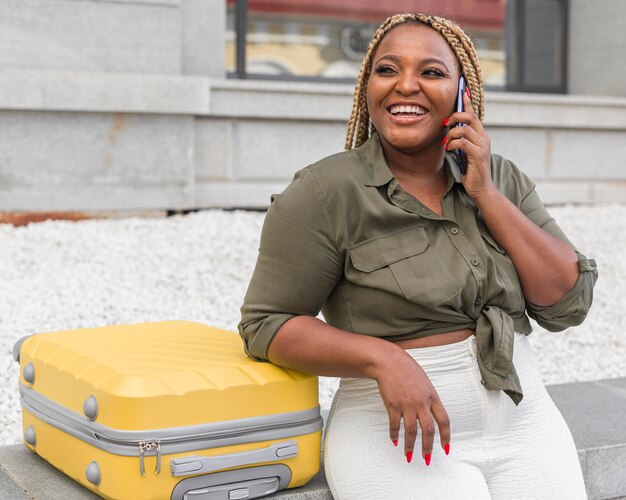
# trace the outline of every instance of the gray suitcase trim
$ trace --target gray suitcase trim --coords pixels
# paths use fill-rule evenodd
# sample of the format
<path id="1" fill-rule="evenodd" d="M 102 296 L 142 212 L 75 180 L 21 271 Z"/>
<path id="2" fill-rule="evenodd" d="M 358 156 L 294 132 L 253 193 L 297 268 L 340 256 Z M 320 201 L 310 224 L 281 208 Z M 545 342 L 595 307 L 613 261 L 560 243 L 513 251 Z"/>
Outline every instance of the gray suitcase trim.
<path id="1" fill-rule="evenodd" d="M 276 464 L 216 473 L 193 477 L 183 480 L 177 484 L 172 493 L 171 500 L 221 500 L 231 498 L 257 498 L 271 493 L 286 488 L 291 479 L 291 471 L 286 465 Z M 242 489 L 247 489 L 247 496 L 231 495 Z M 263 480 L 275 480 L 266 482 Z"/>
<path id="2" fill-rule="evenodd" d="M 238 467 L 244 465 L 248 465 L 275 461 L 295 457 L 298 455 L 298 445 L 296 441 L 292 440 L 272 444 L 264 448 L 253 450 L 249 450 L 216 456 L 199 456 L 191 455 L 170 460 L 170 471 L 172 475 L 177 477 L 208 473 L 223 469 Z"/>
<path id="3" fill-rule="evenodd" d="M 20 352 L 22 344 L 30 337 L 33 335 L 27 335 L 22 337 L 17 341 L 16 341 L 13 347 L 13 358 L 16 362 L 20 363 Z"/>
<path id="4" fill-rule="evenodd" d="M 142 431 L 133 431 L 119 430 L 104 426 L 66 408 L 36 392 L 20 382 L 20 391 L 22 407 L 41 420 L 62 430 L 67 433 L 96 447 L 117 455 L 128 456 L 143 456 L 144 452 L 140 450 L 142 444 L 151 443 L 158 443 L 158 447 L 152 455 L 177 453 L 286 438 L 314 433 L 322 429 L 322 419 L 319 406 L 307 410 L 198 425 Z"/>

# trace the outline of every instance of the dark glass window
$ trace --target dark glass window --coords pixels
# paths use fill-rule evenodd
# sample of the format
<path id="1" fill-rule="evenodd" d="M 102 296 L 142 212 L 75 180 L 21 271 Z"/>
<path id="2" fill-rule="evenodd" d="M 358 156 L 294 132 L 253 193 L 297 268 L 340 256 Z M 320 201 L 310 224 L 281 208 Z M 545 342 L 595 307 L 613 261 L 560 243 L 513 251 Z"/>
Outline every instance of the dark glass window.
<path id="1" fill-rule="evenodd" d="M 354 82 L 369 41 L 377 26 L 388 16 L 398 12 L 422 12 L 454 19 L 472 37 L 477 49 L 486 85 L 491 88 L 523 90 L 541 90 L 561 88 L 564 81 L 564 47 L 560 38 L 565 28 L 565 0 L 398 0 L 392 2 L 364 0 L 227 0 L 226 58 L 228 76 L 239 78 Z M 549 75 L 546 59 L 559 62 L 549 68 Z M 524 30 L 525 25 L 533 28 L 532 37 Z"/>

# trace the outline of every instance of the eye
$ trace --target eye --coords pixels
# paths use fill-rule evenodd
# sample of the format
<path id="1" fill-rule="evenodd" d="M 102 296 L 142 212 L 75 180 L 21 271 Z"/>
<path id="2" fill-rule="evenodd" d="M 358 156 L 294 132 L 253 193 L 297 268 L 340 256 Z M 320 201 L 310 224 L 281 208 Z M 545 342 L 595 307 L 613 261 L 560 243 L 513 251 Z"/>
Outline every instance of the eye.
<path id="1" fill-rule="evenodd" d="M 395 72 L 393 68 L 391 66 L 387 65 L 379 65 L 375 67 L 375 73 L 378 74 L 391 74 Z"/>
<path id="2" fill-rule="evenodd" d="M 444 72 L 436 68 L 428 68 L 422 72 L 423 75 L 433 77 L 441 77 L 445 76 Z"/>

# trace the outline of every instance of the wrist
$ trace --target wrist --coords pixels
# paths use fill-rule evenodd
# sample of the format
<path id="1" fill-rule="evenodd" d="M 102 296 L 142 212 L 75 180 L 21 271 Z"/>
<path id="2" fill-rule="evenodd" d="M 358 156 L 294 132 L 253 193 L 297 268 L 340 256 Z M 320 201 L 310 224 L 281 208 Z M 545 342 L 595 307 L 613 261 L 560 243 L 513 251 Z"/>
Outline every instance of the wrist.
<path id="1" fill-rule="evenodd" d="M 498 201 L 502 196 L 502 194 L 492 183 L 489 187 L 479 191 L 470 195 L 473 200 L 476 204 L 479 209 L 483 209 L 486 205 L 491 204 Z"/>
<path id="2" fill-rule="evenodd" d="M 374 348 L 369 350 L 372 355 L 368 364 L 365 370 L 366 377 L 378 381 L 391 370 L 400 362 L 401 357 L 405 356 L 406 352 L 399 346 L 392 342 L 377 338 L 375 340 L 381 343 Z"/>

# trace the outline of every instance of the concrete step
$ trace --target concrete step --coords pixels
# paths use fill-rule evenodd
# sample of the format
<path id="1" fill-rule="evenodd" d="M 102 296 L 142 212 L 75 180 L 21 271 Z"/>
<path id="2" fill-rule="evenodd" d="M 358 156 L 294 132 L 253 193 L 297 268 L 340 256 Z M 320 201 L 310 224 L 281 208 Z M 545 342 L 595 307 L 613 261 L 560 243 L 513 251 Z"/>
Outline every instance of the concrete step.
<path id="1" fill-rule="evenodd" d="M 619 499 L 626 500 L 626 378 L 548 386 L 550 394 L 561 411 L 571 430 L 575 440 L 584 475 L 589 500 Z M 98 498 L 21 445 L 0 447 L 0 498 L 15 500 L 29 499 L 42 500 L 61 498 L 65 500 L 81 500 Z M 265 498 L 285 500 L 332 500 L 322 470 L 307 485 L 301 488 L 279 492 Z"/>

